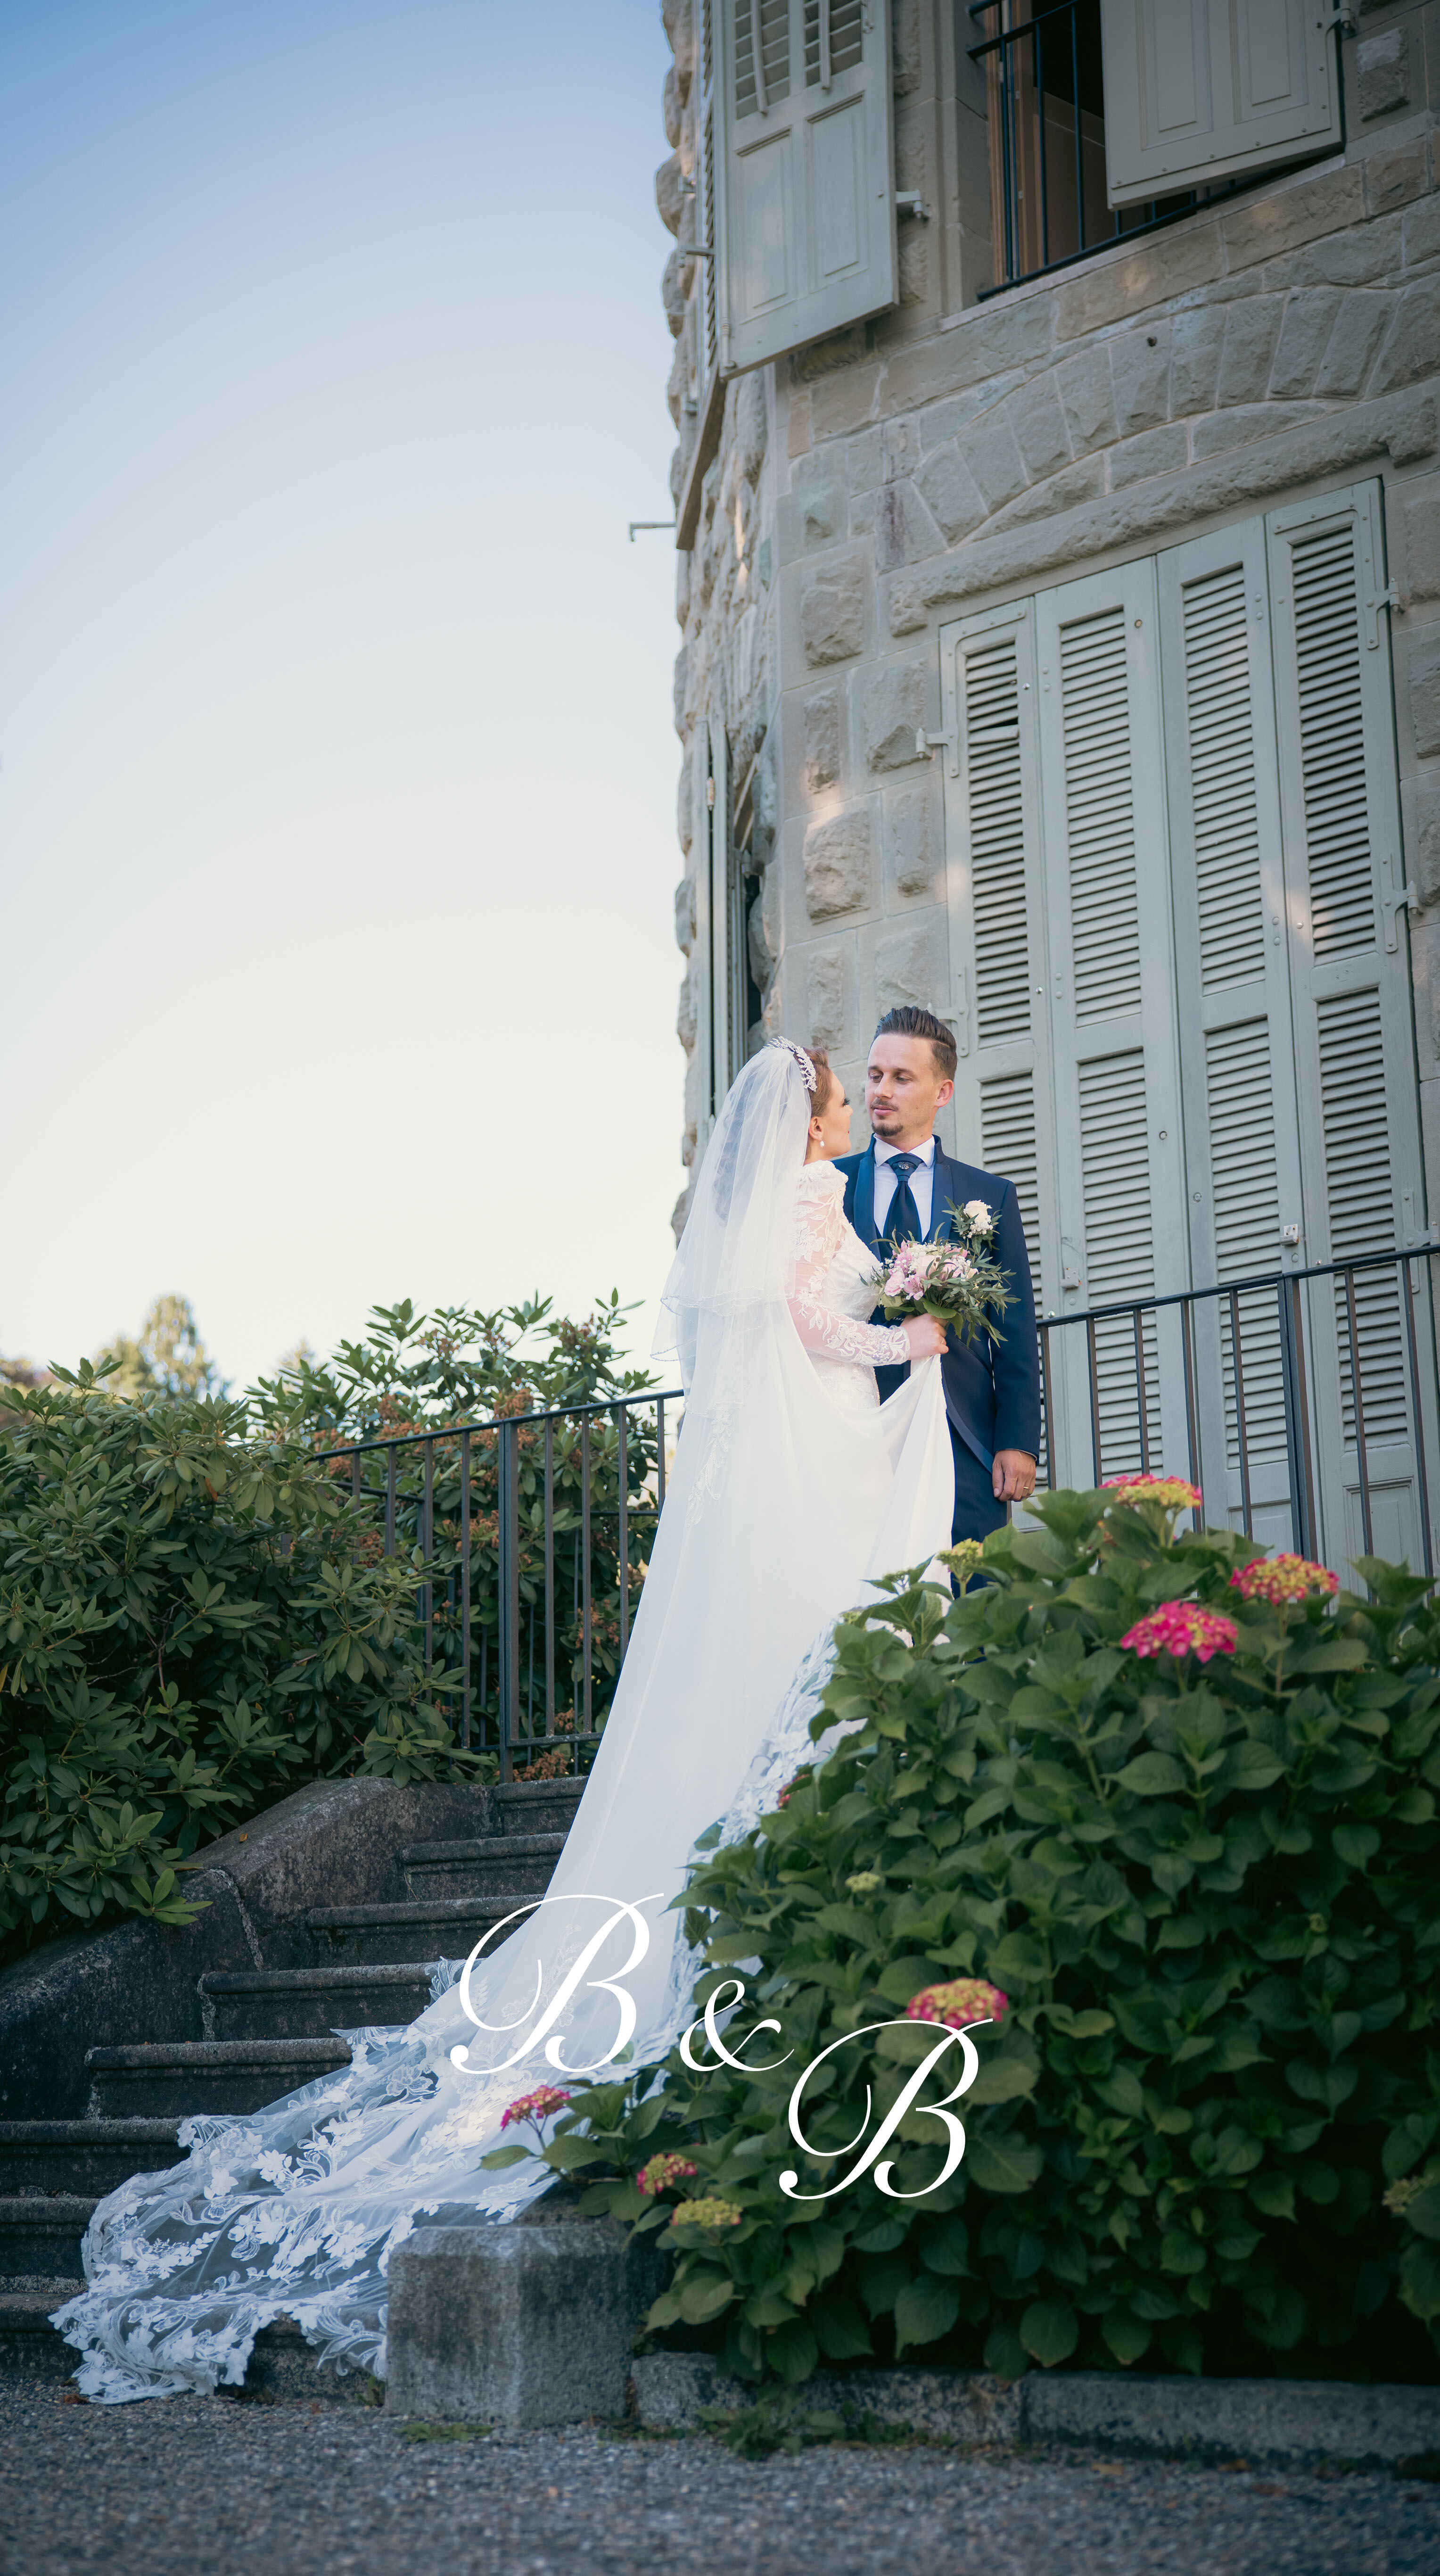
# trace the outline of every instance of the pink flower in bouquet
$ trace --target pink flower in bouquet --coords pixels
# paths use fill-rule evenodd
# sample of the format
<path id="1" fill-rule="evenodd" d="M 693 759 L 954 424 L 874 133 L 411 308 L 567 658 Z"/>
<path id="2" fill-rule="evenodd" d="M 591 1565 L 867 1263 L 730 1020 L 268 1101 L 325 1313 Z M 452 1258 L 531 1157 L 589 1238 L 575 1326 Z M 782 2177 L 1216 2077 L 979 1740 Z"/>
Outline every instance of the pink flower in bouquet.
<path id="1" fill-rule="evenodd" d="M 1279 1607 L 1324 1594 L 1335 1595 L 1339 1588 L 1339 1576 L 1318 1563 L 1286 1551 L 1269 1560 L 1260 1558 L 1233 1572 L 1229 1583 L 1246 1599 L 1261 1599 Z"/>
<path id="2" fill-rule="evenodd" d="M 537 2126 L 570 2101 L 570 2094 L 551 2085 L 542 2085 L 529 2093 L 516 2098 L 502 2113 L 500 2123 L 502 2130 L 514 2122 L 533 2121 Z"/>
<path id="3" fill-rule="evenodd" d="M 1218 1653 L 1234 1653 L 1238 1644 L 1239 1629 L 1231 1618 L 1206 1610 L 1192 1600 L 1169 1602 L 1133 1625 L 1119 1643 L 1144 1658 L 1166 1652 L 1179 1657 L 1192 1653 L 1204 1663 Z"/>
<path id="4" fill-rule="evenodd" d="M 920 2021 L 936 2022 L 954 2030 L 983 2021 L 1000 2022 L 1008 2007 L 1008 1997 L 983 1978 L 969 1977 L 935 1985 L 918 1992 L 906 2007 L 907 2017 Z"/>

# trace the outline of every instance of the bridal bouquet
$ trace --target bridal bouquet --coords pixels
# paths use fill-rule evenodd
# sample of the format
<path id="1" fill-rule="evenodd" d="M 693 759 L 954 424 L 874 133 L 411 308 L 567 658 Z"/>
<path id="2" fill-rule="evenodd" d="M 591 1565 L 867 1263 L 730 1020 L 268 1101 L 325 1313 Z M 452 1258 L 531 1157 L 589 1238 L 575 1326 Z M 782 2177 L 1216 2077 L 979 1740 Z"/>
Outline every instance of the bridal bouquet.
<path id="1" fill-rule="evenodd" d="M 873 1283 L 877 1301 L 890 1323 L 921 1314 L 934 1316 L 964 1340 L 986 1334 L 994 1341 L 1002 1339 L 994 1319 L 1010 1302 L 1007 1277 L 988 1248 L 994 1232 L 994 1215 L 985 1203 L 977 1199 L 950 1213 L 962 1239 L 902 1243 L 877 1273 Z"/>

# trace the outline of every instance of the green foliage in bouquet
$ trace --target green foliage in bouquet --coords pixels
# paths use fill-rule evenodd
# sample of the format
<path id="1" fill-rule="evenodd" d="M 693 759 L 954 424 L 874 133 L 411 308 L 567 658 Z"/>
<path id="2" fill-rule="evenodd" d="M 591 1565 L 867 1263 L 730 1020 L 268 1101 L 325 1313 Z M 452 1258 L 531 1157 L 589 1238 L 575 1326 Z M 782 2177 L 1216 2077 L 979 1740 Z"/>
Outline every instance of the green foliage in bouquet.
<path id="1" fill-rule="evenodd" d="M 845 1619 L 817 1733 L 838 1721 L 850 1730 L 741 1844 L 709 1853 L 688 1886 L 689 1919 L 708 1960 L 695 2007 L 738 1972 L 748 1989 L 725 2042 L 768 2072 L 691 2072 L 680 2057 L 574 2092 L 544 2155 L 589 2182 L 586 2203 L 663 2233 L 677 2260 L 650 2329 L 708 2343 L 751 2380 L 802 2381 L 818 2363 L 920 2354 L 1018 2373 L 1030 2365 L 1434 2378 L 1440 2332 L 1440 1898 L 1433 1817 L 1440 1776 L 1440 1620 L 1426 1584 L 1374 1559 L 1359 1568 L 1373 1596 L 1333 1595 L 1321 1570 L 1270 1566 L 1235 1584 L 1258 1551 L 1231 1532 L 1176 1533 L 1186 1488 L 1037 1497 L 1038 1528 L 998 1531 L 983 1550 L 991 1582 L 953 1601 L 916 1578 L 896 1578 L 886 1609 Z M 945 2147 L 933 2114 L 907 2114 L 887 2199 L 872 2174 L 828 2198 L 786 2199 L 782 2171 L 814 2194 L 839 2181 L 938 2033 L 905 2011 L 926 1990 L 975 1976 L 1005 1989 L 1009 2009 L 974 2033 L 982 2072 L 962 2103 L 968 2146 L 953 2179 L 928 2195 Z M 805 2088 L 802 2153 L 786 2124 L 791 2089 L 809 2061 L 850 2033 Z M 941 2100 L 959 2076 L 953 2050 L 921 2099 Z"/>
<path id="2" fill-rule="evenodd" d="M 0 1388 L 0 1959 L 50 1935 L 129 1911 L 174 1924 L 194 1918 L 182 1877 L 198 1842 L 243 1821 L 310 1778 L 362 1772 L 406 1780 L 450 1775 L 462 1763 L 439 1695 L 447 1676 L 426 1670 L 414 1616 L 418 1567 L 408 1552 L 386 1561 L 344 1487 L 305 1441 L 283 1436 L 257 1441 L 244 1406 L 217 1400 L 116 1402 L 89 1364 L 43 1389 Z"/>

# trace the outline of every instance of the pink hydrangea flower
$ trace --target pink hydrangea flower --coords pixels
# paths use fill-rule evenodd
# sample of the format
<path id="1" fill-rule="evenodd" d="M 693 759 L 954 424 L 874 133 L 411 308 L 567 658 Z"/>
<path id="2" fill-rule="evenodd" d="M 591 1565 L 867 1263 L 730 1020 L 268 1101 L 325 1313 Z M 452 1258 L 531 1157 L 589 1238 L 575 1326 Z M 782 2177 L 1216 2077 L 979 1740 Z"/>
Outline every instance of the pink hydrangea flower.
<path id="1" fill-rule="evenodd" d="M 513 2122 L 532 2121 L 538 2126 L 572 2099 L 569 2093 L 547 2084 L 519 2097 L 506 2107 L 501 2116 L 500 2125 L 502 2130 Z"/>
<path id="2" fill-rule="evenodd" d="M 1119 1643 L 1143 1658 L 1167 1652 L 1179 1658 L 1192 1653 L 1203 1663 L 1218 1653 L 1234 1653 L 1240 1636 L 1236 1622 L 1224 1615 L 1206 1610 L 1192 1600 L 1169 1602 L 1134 1624 Z"/>
<path id="3" fill-rule="evenodd" d="M 1124 1500 L 1154 1503 L 1167 1510 L 1198 1509 L 1203 1499 L 1200 1488 L 1183 1478 L 1134 1473 L 1117 1475 L 1105 1481 L 1104 1490 L 1116 1490 Z"/>
<path id="4" fill-rule="evenodd" d="M 696 2175 L 698 2169 L 695 2163 L 675 2152 L 661 2152 L 651 2157 L 639 2170 L 636 2179 L 641 2194 L 655 2196 Z"/>
<path id="5" fill-rule="evenodd" d="M 1233 1572 L 1229 1584 L 1247 1599 L 1261 1599 L 1279 1607 L 1327 1593 L 1333 1596 L 1339 1589 L 1339 1576 L 1318 1563 L 1285 1551 L 1272 1559 L 1259 1558 Z"/>
<path id="6" fill-rule="evenodd" d="M 982 1977 L 968 1977 L 928 1987 L 915 1995 L 906 2007 L 907 2017 L 920 2021 L 937 2022 L 954 2030 L 983 2021 L 1000 2022 L 1008 2007 L 1008 1997 Z"/>

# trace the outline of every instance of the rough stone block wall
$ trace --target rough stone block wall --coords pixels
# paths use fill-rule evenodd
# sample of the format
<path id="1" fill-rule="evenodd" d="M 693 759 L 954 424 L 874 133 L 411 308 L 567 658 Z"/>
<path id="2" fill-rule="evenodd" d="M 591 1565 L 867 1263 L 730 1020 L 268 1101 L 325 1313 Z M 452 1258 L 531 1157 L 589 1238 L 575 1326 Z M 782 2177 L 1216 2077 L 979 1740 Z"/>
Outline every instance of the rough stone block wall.
<path id="1" fill-rule="evenodd" d="M 874 1016 L 894 1002 L 950 1000 L 939 766 L 916 755 L 916 725 L 939 726 L 938 628 L 947 618 L 1173 544 L 1212 526 L 1377 473 L 1384 482 L 1405 858 L 1422 909 L 1410 926 L 1432 1215 L 1440 1214 L 1440 370 L 1440 197 L 1435 192 L 1435 108 L 1440 92 L 1440 7 L 1361 8 L 1359 38 L 1343 45 L 1348 141 L 1344 155 L 1266 182 L 1166 229 L 977 303 L 991 272 L 983 116 L 934 0 L 895 0 L 897 186 L 919 188 L 933 220 L 903 225 L 901 306 L 731 387 L 693 556 L 681 559 L 676 710 L 689 761 L 699 711 L 723 709 L 737 780 L 759 752 L 766 820 L 754 842 L 764 892 L 750 936 L 769 1028 L 829 1044 L 854 1092 Z M 677 63 L 665 109 L 683 120 L 689 15 L 666 0 Z M 682 1001 L 682 1041 L 693 1046 L 694 1010 Z M 681 778 L 682 845 L 694 793 Z M 694 908 L 677 902 L 682 942 Z"/>

